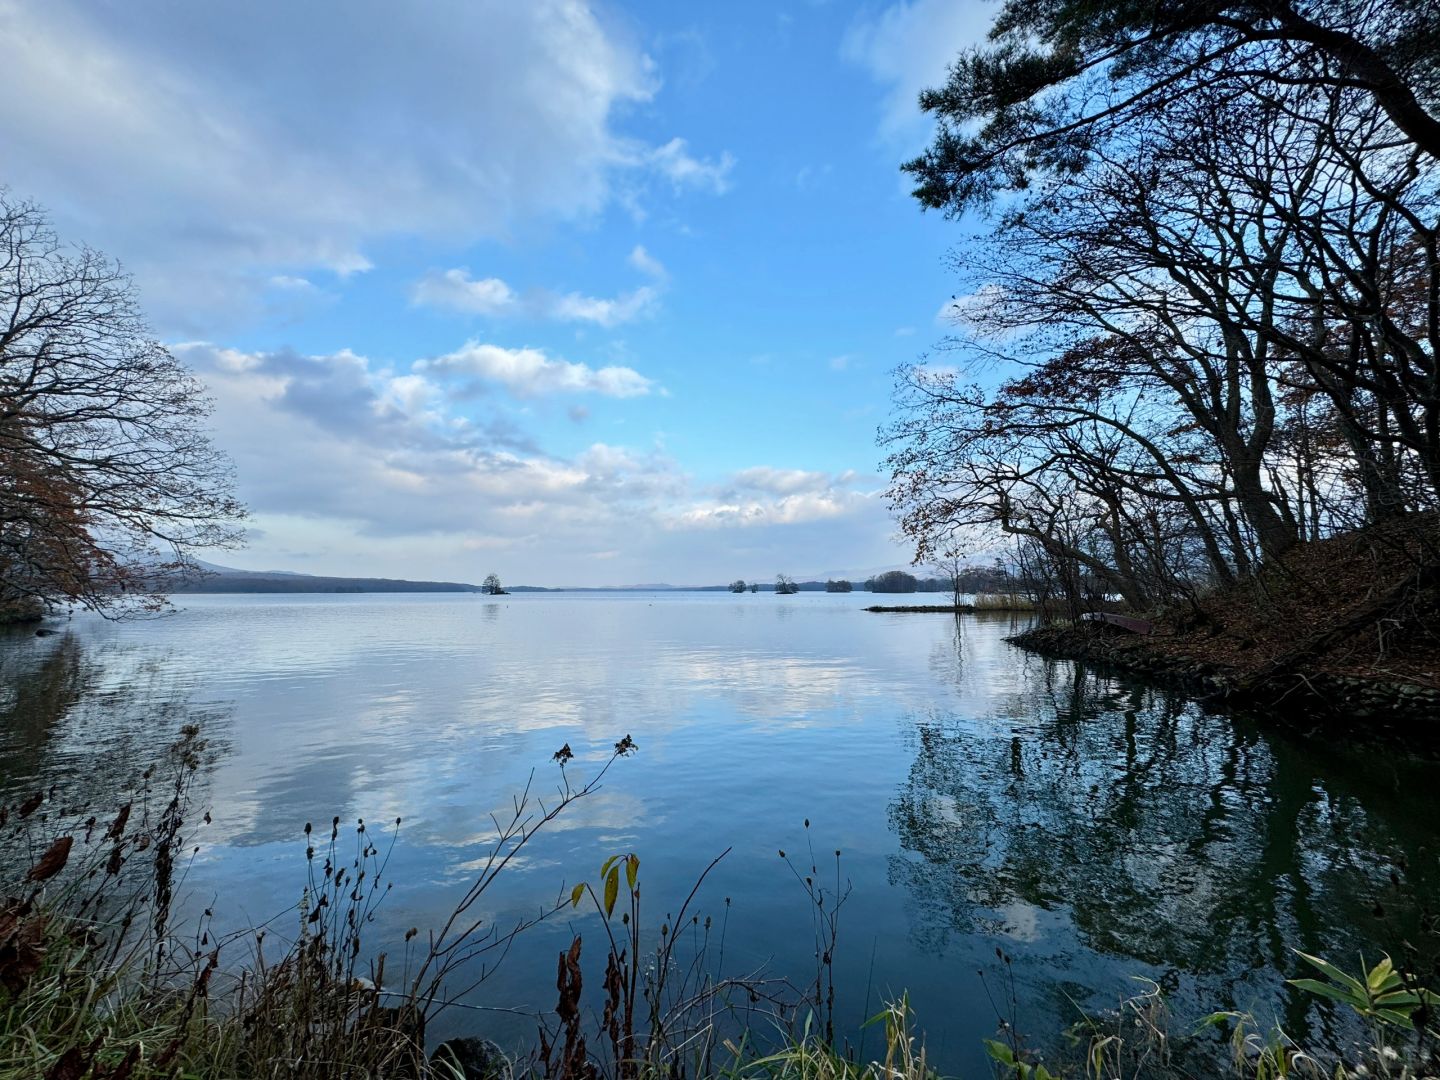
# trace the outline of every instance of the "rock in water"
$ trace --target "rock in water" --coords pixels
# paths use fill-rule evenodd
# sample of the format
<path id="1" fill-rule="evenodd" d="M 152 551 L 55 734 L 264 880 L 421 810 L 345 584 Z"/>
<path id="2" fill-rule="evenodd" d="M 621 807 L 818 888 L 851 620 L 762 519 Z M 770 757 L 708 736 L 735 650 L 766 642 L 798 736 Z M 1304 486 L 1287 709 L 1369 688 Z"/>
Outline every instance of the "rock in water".
<path id="1" fill-rule="evenodd" d="M 513 1070 L 510 1062 L 501 1049 L 494 1042 L 476 1037 L 457 1037 L 440 1044 L 430 1058 L 433 1076 L 449 1079 L 456 1066 L 465 1080 L 513 1080 Z"/>

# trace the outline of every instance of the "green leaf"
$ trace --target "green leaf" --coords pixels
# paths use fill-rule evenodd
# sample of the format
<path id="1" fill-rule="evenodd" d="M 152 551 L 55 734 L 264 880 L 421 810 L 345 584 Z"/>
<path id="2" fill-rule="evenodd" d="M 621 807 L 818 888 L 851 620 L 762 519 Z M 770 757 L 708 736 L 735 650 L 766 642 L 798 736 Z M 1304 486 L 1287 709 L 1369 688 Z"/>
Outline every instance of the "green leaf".
<path id="1" fill-rule="evenodd" d="M 606 878 L 604 892 L 604 904 L 607 916 L 612 914 L 618 897 L 619 877 L 619 866 L 612 866 Z"/>
<path id="2" fill-rule="evenodd" d="M 1360 982 L 1323 959 L 1295 950 L 1297 955 L 1320 971 L 1333 981 L 1351 990 L 1358 999 L 1362 1001 L 1369 999 L 1365 987 Z"/>
<path id="3" fill-rule="evenodd" d="M 1380 1019 L 1399 1027 L 1413 1027 L 1413 1019 L 1409 1011 L 1400 1011 L 1389 1009 L 1373 1009 L 1373 1015 Z"/>
<path id="4" fill-rule="evenodd" d="M 1378 995 L 1374 998 L 1374 1005 L 1381 1007 L 1418 1006 L 1425 1001 L 1424 992 L 1413 992 L 1406 990 L 1396 990 Z"/>
<path id="5" fill-rule="evenodd" d="M 888 1009 L 878 1013 L 866 1020 L 861 1025 L 862 1028 L 882 1023 L 888 1020 L 890 1014 Z"/>
<path id="6" fill-rule="evenodd" d="M 627 883 L 629 890 L 633 893 L 635 889 L 637 880 L 639 863 L 638 856 L 632 853 L 627 857 L 626 866 Z"/>
<path id="7" fill-rule="evenodd" d="M 574 887 L 571 894 L 571 902 L 572 908 L 576 908 L 583 896 L 585 885 L 583 882 Z"/>
<path id="8" fill-rule="evenodd" d="M 1393 972 L 1393 964 L 1390 957 L 1386 956 L 1373 967 L 1367 976 L 1367 985 L 1372 992 L 1378 992 L 1399 984 L 1399 976 Z"/>
<path id="9" fill-rule="evenodd" d="M 1011 1048 L 1004 1043 L 993 1039 L 984 1039 L 983 1041 L 988 1055 L 997 1062 L 1014 1068 L 1018 1063 Z"/>
<path id="10" fill-rule="evenodd" d="M 1197 1025 L 1197 1030 L 1202 1030 L 1209 1027 L 1218 1027 L 1237 1018 L 1239 1014 L 1233 1011 L 1218 1011 L 1207 1015 L 1200 1020 Z M 1296 980 L 1290 980 L 1292 983 Z"/>
<path id="11" fill-rule="evenodd" d="M 1363 1011 L 1368 1004 L 1366 999 L 1357 997 L 1328 983 L 1312 979 L 1294 979 L 1286 981 L 1291 985 L 1310 993 L 1337 1001 Z"/>
<path id="12" fill-rule="evenodd" d="M 611 856 L 605 860 L 600 869 L 600 875 L 602 878 L 606 876 L 611 868 L 619 858 L 619 856 Z"/>

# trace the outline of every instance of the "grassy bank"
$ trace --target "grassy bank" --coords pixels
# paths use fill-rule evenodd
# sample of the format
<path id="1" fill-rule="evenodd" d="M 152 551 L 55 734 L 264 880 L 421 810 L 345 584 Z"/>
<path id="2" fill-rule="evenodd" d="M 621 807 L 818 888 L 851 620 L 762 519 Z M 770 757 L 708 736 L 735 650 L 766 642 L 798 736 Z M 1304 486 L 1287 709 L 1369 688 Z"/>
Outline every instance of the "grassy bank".
<path id="1" fill-rule="evenodd" d="M 865 608 L 866 612 L 887 613 L 948 613 L 952 614 L 1005 613 L 1039 614 L 1045 608 L 1028 596 L 1003 594 L 979 594 L 972 603 L 944 605 L 872 605 Z"/>
<path id="2" fill-rule="evenodd" d="M 976 609 L 970 605 L 897 605 L 893 606 L 877 605 L 866 606 L 865 611 L 873 613 L 937 613 L 960 614 L 973 613 Z"/>

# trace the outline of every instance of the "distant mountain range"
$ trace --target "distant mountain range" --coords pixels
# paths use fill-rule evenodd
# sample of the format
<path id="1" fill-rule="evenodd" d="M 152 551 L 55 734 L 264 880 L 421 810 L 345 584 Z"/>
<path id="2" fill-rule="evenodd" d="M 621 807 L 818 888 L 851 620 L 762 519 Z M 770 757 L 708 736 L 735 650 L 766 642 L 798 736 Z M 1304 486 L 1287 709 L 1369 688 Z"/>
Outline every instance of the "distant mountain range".
<path id="1" fill-rule="evenodd" d="M 376 578 L 323 576 L 276 570 L 248 571 L 200 561 L 199 565 L 207 574 L 169 587 L 170 592 L 180 594 L 213 593 L 364 593 L 397 592 L 482 592 L 481 586 L 466 583 Z"/>
<path id="2" fill-rule="evenodd" d="M 170 587 L 169 591 L 179 594 L 234 593 L 340 593 L 483 592 L 481 586 L 471 583 L 380 578 L 327 576 L 280 570 L 250 571 L 196 560 L 206 575 Z M 522 585 L 506 587 L 509 593 L 560 592 L 595 593 L 637 591 L 725 591 L 729 585 L 677 586 L 666 583 L 647 583 L 625 586 L 577 586 L 558 588 Z M 831 574 L 822 579 L 801 580 L 798 585 L 801 591 L 824 591 L 826 580 L 844 576 Z M 862 577 L 848 577 L 859 589 L 865 579 L 880 571 L 871 570 Z M 760 592 L 774 592 L 774 581 L 759 581 Z"/>

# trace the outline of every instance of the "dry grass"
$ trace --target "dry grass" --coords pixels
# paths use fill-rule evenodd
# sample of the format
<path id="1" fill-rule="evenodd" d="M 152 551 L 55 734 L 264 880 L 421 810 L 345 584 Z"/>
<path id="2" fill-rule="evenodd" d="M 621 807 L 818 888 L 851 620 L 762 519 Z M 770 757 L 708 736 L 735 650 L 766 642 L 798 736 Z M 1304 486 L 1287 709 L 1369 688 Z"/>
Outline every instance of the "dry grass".
<path id="1" fill-rule="evenodd" d="M 973 605 L 975 612 L 1038 612 L 1041 606 L 1027 594 L 1002 594 L 986 593 L 976 595 Z"/>
<path id="2" fill-rule="evenodd" d="M 398 965 L 368 949 L 364 935 L 391 886 L 385 875 L 394 836 L 379 842 L 364 821 L 343 829 L 337 817 L 319 838 L 307 824 L 309 876 L 294 928 L 267 927 L 216 938 L 209 910 L 182 937 L 171 924 L 173 900 L 192 850 L 187 816 L 192 786 L 207 757 L 198 728 L 186 728 L 160 768 L 150 771 L 136 797 L 105 823 L 91 817 L 58 835 L 47 812 L 55 796 L 39 791 L 12 807 L 0 807 L 0 844 L 23 868 L 16 881 L 5 881 L 0 911 L 0 1080 L 149 1080 L 153 1078 L 285 1077 L 293 1080 L 430 1075 L 424 1052 L 425 1025 L 453 999 L 461 973 L 490 970 L 484 962 L 545 913 L 503 930 L 474 914 L 488 890 L 537 833 L 570 805 L 594 791 L 614 761 L 635 749 L 627 735 L 592 780 L 573 788 L 563 776 L 570 754 L 557 755 L 562 778 L 552 798 L 542 801 L 527 790 L 514 799 L 509 814 L 493 819 L 497 836 L 487 860 L 447 922 L 412 950 L 417 931 L 407 935 Z"/>
<path id="3" fill-rule="evenodd" d="M 914 1016 L 907 999 L 903 998 L 869 1021 L 884 1026 L 885 1052 L 883 1058 L 867 1061 L 857 1060 L 837 1049 L 833 1040 L 821 1037 L 808 1026 L 778 1052 L 758 1057 L 748 1055 L 746 1041 L 725 1043 L 732 1059 L 716 1071 L 716 1080 L 938 1080 L 939 1075 L 928 1061 L 923 1041 L 915 1031 Z"/>

